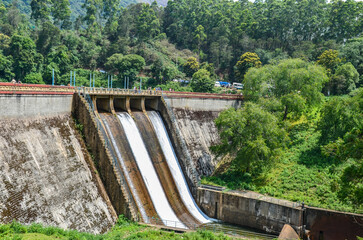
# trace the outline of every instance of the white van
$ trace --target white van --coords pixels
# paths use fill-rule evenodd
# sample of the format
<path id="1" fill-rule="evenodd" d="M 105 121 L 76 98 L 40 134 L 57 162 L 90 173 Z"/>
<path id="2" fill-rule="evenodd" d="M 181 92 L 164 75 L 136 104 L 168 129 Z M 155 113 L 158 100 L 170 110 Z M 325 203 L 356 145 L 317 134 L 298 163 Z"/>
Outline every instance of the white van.
<path id="1" fill-rule="evenodd" d="M 238 83 L 234 82 L 232 86 L 233 88 L 238 89 L 243 89 L 243 85 L 244 86 L 242 83 Z"/>
<path id="2" fill-rule="evenodd" d="M 221 87 L 220 82 L 218 81 L 216 81 L 214 86 L 217 87 Z"/>

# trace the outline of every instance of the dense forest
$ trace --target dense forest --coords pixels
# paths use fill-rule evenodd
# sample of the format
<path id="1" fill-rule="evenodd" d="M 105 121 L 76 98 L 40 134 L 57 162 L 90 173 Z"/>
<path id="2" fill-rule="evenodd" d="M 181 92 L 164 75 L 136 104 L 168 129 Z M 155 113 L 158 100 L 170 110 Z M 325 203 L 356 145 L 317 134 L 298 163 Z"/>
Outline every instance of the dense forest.
<path id="1" fill-rule="evenodd" d="M 143 80 L 142 88 L 155 87 L 187 91 L 217 92 L 222 90 L 213 86 L 216 80 L 243 83 L 246 102 L 241 109 L 222 112 L 216 122 L 221 138 L 221 144 L 213 147 L 213 151 L 224 159 L 213 176 L 202 179 L 207 183 L 225 185 L 231 188 L 248 189 L 295 201 L 303 201 L 312 205 L 350 211 L 362 212 L 363 196 L 363 90 L 363 2 L 351 0 L 294 0 L 239 1 L 223 0 L 170 0 L 164 8 L 156 2 L 128 4 L 132 1 L 108 0 L 87 0 L 83 1 L 47 0 L 7 1 L 2 0 L 0 6 L 0 81 L 10 81 L 14 78 L 25 83 L 51 83 L 53 68 L 55 73 L 56 84 L 69 85 L 71 72 L 77 77 L 76 86 L 88 86 L 94 73 L 97 87 L 107 87 L 107 77 L 112 74 L 115 87 L 124 87 L 124 78 L 129 77 L 132 86 L 137 86 Z"/>

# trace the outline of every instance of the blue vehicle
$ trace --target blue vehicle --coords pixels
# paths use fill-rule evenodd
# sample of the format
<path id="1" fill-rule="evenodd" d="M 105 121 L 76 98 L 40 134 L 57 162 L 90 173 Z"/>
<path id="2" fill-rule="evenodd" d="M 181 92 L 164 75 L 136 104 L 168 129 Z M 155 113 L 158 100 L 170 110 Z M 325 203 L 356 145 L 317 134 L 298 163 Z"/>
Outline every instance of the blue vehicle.
<path id="1" fill-rule="evenodd" d="M 219 82 L 221 87 L 230 87 L 231 84 L 227 82 L 223 82 L 221 81 Z"/>

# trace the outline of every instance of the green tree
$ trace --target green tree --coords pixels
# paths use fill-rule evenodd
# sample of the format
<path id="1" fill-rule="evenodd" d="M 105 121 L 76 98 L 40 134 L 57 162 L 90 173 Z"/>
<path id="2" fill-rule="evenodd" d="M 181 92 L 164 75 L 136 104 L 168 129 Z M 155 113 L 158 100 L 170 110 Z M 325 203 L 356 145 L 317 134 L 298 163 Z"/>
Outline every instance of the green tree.
<path id="1" fill-rule="evenodd" d="M 15 75 L 18 80 L 23 80 L 26 75 L 31 72 L 35 70 L 36 64 L 36 59 L 37 55 L 35 45 L 33 41 L 28 37 L 18 35 L 14 35 L 11 39 L 10 48 L 9 50 L 11 55 L 13 56 L 13 67 Z"/>
<path id="2" fill-rule="evenodd" d="M 235 69 L 236 67 L 235 73 L 236 71 L 236 75 L 240 80 L 240 81 L 244 78 L 245 74 L 249 68 L 253 67 L 257 68 L 261 66 L 261 62 L 260 59 L 256 53 L 247 52 L 242 55 L 241 56 L 239 60 L 236 64 Z"/>
<path id="3" fill-rule="evenodd" d="M 124 76 L 129 76 L 131 77 L 130 81 L 135 80 L 137 74 L 142 70 L 145 65 L 145 61 L 144 58 L 138 55 L 134 54 L 127 55 L 123 56 L 122 54 L 115 54 L 113 55 L 107 59 L 106 66 L 108 70 L 115 74 L 117 73 L 121 76 L 121 80 Z"/>
<path id="4" fill-rule="evenodd" d="M 24 83 L 35 84 L 45 84 L 43 80 L 42 74 L 40 73 L 31 73 L 27 75 L 26 75 L 24 79 Z"/>
<path id="5" fill-rule="evenodd" d="M 333 74 L 335 73 L 335 69 L 338 67 L 342 60 L 338 57 L 339 53 L 337 50 L 334 50 L 330 49 L 325 51 L 318 57 L 318 59 L 317 63 L 322 66 L 323 66 L 327 69 L 328 73 L 328 75 Z"/>
<path id="6" fill-rule="evenodd" d="M 292 115 L 291 117 L 292 119 L 296 119 L 300 117 L 304 111 L 305 109 L 305 104 L 306 100 L 303 97 L 296 93 L 290 93 L 281 97 L 281 102 L 284 106 L 284 113 L 283 120 L 286 120 L 288 116 L 288 114 Z"/>
<path id="7" fill-rule="evenodd" d="M 31 18 L 35 20 L 36 22 L 38 21 L 42 21 L 40 22 L 46 21 L 50 19 L 51 7 L 50 9 L 51 0 L 31 0 L 31 2 L 30 4 L 32 13 L 31 14 Z"/>
<path id="8" fill-rule="evenodd" d="M 238 170 L 244 173 L 259 174 L 261 171 L 272 163 L 280 153 L 281 149 L 283 149 L 287 140 L 287 135 L 284 129 L 280 128 L 278 124 L 278 119 L 270 113 L 266 111 L 258 105 L 247 101 L 242 108 L 236 110 L 232 108 L 220 113 L 219 117 L 215 120 L 221 139 L 221 144 L 213 147 L 213 150 L 219 154 L 231 154 L 234 158 L 234 164 Z"/>
<path id="9" fill-rule="evenodd" d="M 327 102 L 323 107 L 321 111 L 321 118 L 318 125 L 321 134 L 320 141 L 323 145 L 321 148 L 323 154 L 339 162 L 347 162 L 348 166 L 344 170 L 340 180 L 340 188 L 338 192 L 338 196 L 342 201 L 352 203 L 358 210 L 363 204 L 363 124 L 363 87 L 352 92 L 348 98 L 342 98 L 334 97 Z"/>
<path id="10" fill-rule="evenodd" d="M 321 102 L 322 96 L 321 92 L 324 85 L 328 80 L 325 69 L 324 68 L 299 59 L 289 59 L 281 61 L 278 65 L 266 65 L 260 68 L 252 68 L 246 73 L 244 83 L 244 95 L 249 96 L 256 97 L 269 94 L 280 98 L 285 95 L 292 93 L 299 93 L 299 95 L 305 99 L 307 105 L 310 106 Z"/>
<path id="11" fill-rule="evenodd" d="M 52 0 L 52 5 L 51 10 L 54 21 L 54 23 L 62 28 L 66 29 L 70 29 L 71 25 L 70 17 L 71 15 L 70 5 L 69 0 Z"/>
<path id="12" fill-rule="evenodd" d="M 214 87 L 214 80 L 210 78 L 210 72 L 204 69 L 200 69 L 195 73 L 193 74 L 192 79 L 190 85 L 194 93 L 195 92 L 212 92 Z"/>
<path id="13" fill-rule="evenodd" d="M 70 54 L 66 46 L 62 45 L 61 46 L 54 48 L 53 51 L 48 54 L 46 61 L 48 63 L 53 63 L 57 65 L 59 69 L 60 73 L 60 75 L 62 75 L 69 72 L 71 69 L 71 52 Z"/>
<path id="14" fill-rule="evenodd" d="M 363 205 L 363 159 L 359 159 L 352 162 L 348 167 L 344 169 L 343 174 L 340 180 L 341 188 L 338 194 L 339 198 L 345 202 L 349 202 L 353 204 L 356 209 L 360 209 Z"/>
<path id="15" fill-rule="evenodd" d="M 186 63 L 183 64 L 184 73 L 185 73 L 187 77 L 192 77 L 194 73 L 198 71 L 199 69 L 199 63 L 196 58 L 192 57 L 188 58 Z"/>
<path id="16" fill-rule="evenodd" d="M 91 31 L 96 28 L 100 26 L 101 17 L 103 6 L 103 0 L 85 0 L 83 5 L 82 6 L 86 11 L 86 13 L 83 19 L 87 24 L 88 30 Z"/>
<path id="17" fill-rule="evenodd" d="M 137 19 L 136 26 L 139 39 L 140 42 L 144 41 L 148 39 L 156 37 L 160 32 L 160 23 L 152 7 L 148 4 L 143 4 L 143 6 L 140 14 Z"/>
<path id="18" fill-rule="evenodd" d="M 196 30 L 195 33 L 194 40 L 195 38 L 198 54 L 199 58 L 201 58 L 201 49 L 204 42 L 207 36 L 204 31 L 204 27 L 201 25 L 199 25 Z"/>
<path id="19" fill-rule="evenodd" d="M 363 90 L 359 89 L 356 95 L 347 99 L 343 98 L 333 97 L 327 102 L 323 106 L 321 110 L 321 116 L 320 120 L 318 124 L 318 129 L 322 132 L 320 140 L 322 144 L 326 144 L 339 138 L 343 138 L 345 134 L 349 132 L 356 127 L 363 128 L 363 100 L 360 98 L 363 97 Z"/>
<path id="20" fill-rule="evenodd" d="M 49 21 L 45 21 L 42 25 L 41 29 L 38 34 L 38 38 L 36 42 L 36 44 L 38 52 L 45 56 L 50 52 L 52 48 L 59 44 L 60 44 L 61 32 L 60 30 Z"/>
<path id="21" fill-rule="evenodd" d="M 359 82 L 356 87 L 362 87 L 363 85 L 363 37 L 360 38 L 357 38 L 349 40 L 348 40 L 346 44 L 344 44 L 340 50 L 341 57 L 345 57 L 346 61 L 352 63 L 353 65 L 357 70 L 359 74 L 360 78 Z"/>
<path id="22" fill-rule="evenodd" d="M 12 71 L 12 67 L 13 61 L 12 63 L 12 58 L 11 56 L 5 57 L 0 51 L 0 79 L 7 80 L 5 81 L 9 81 L 14 77 L 14 73 Z"/>
<path id="23" fill-rule="evenodd" d="M 331 79 L 329 85 L 331 89 L 332 94 L 336 94 L 338 95 L 342 94 L 346 94 L 356 89 L 356 85 L 358 84 L 359 80 L 359 74 L 355 68 L 351 63 L 347 63 L 338 67 L 334 75 Z"/>

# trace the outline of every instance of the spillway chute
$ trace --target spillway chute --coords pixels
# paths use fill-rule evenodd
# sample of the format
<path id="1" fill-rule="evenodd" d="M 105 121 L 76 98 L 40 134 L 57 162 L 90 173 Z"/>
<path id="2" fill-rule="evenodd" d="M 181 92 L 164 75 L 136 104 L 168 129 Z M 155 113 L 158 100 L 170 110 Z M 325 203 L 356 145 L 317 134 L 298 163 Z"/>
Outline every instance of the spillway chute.
<path id="1" fill-rule="evenodd" d="M 140 172 L 144 180 L 145 185 L 146 185 L 152 201 L 157 212 L 163 222 L 166 226 L 182 228 L 187 228 L 178 218 L 174 212 L 168 201 L 159 179 L 156 173 L 149 155 L 139 131 L 136 124 L 130 115 L 127 113 L 122 112 L 117 114 L 117 118 L 118 117 L 125 131 L 126 136 L 129 143 Z"/>
<path id="2" fill-rule="evenodd" d="M 147 111 L 148 115 L 158 139 L 170 170 L 183 202 L 191 214 L 199 221 L 204 224 L 208 223 L 212 220 L 201 211 L 194 200 L 189 189 L 181 168 L 176 156 L 175 152 L 172 146 L 171 142 L 160 114 L 154 111 Z"/>
<path id="3" fill-rule="evenodd" d="M 135 202 L 137 206 L 141 216 L 144 221 L 149 221 L 149 219 L 142 204 L 135 187 L 128 173 L 128 171 L 125 165 L 124 160 L 116 142 L 116 140 L 108 123 L 105 117 L 101 113 L 100 115 L 107 132 L 108 136 L 111 141 L 115 154 L 117 157 L 118 162 L 121 166 L 124 175 L 126 179 L 133 196 Z"/>

